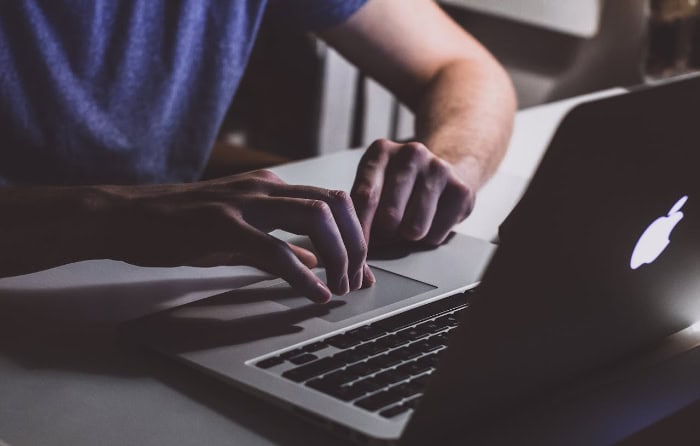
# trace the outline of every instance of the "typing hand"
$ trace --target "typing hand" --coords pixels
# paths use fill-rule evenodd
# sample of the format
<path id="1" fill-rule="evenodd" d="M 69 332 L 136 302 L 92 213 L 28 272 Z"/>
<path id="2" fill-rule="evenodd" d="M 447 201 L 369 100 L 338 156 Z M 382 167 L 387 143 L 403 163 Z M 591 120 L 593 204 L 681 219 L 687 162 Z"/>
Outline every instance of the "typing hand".
<path id="1" fill-rule="evenodd" d="M 475 199 L 475 191 L 464 183 L 455 173 L 450 164 L 436 156 L 421 143 L 413 142 L 404 144 L 380 139 L 368 148 L 360 162 L 351 194 L 366 240 L 372 239 L 373 245 L 404 241 L 418 241 L 434 247 L 444 242 L 453 226 L 466 218 L 471 212 Z"/>
<path id="2" fill-rule="evenodd" d="M 115 187 L 114 191 L 124 197 L 126 217 L 121 219 L 132 225 L 121 232 L 127 234 L 119 259 L 142 266 L 170 266 L 183 265 L 204 266 L 227 265 L 250 265 L 284 279 L 295 289 L 317 302 L 328 302 L 332 293 L 343 294 L 372 282 L 373 277 L 366 264 L 366 243 L 350 197 L 344 192 L 305 186 L 289 186 L 271 172 L 262 170 L 198 183 L 165 186 Z M 292 233 L 309 236 L 327 269 L 327 285 L 322 283 L 309 269 L 317 264 L 316 256 L 303 248 L 286 243 L 267 233 L 275 229 L 281 229 Z"/>

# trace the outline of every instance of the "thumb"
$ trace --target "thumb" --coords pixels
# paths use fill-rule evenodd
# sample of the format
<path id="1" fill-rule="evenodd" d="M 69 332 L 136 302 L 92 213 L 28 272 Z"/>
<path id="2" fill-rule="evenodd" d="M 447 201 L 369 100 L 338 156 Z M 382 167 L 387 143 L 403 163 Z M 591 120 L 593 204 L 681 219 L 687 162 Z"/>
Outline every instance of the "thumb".
<path id="1" fill-rule="evenodd" d="M 289 247 L 298 259 L 309 269 L 314 268 L 318 266 L 318 260 L 316 256 L 310 251 L 306 249 L 296 245 L 288 243 Z"/>

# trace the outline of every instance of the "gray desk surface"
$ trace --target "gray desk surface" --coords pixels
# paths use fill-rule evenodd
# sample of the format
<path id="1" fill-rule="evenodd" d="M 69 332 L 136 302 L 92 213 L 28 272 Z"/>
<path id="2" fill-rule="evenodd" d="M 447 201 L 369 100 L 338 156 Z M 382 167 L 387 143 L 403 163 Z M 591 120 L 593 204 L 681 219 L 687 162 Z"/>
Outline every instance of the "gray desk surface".
<path id="1" fill-rule="evenodd" d="M 117 340 L 115 328 L 121 321 L 251 283 L 265 276 L 247 267 L 146 269 L 108 261 L 93 261 L 74 264 L 27 276 L 0 280 L 0 438 L 12 445 L 195 445 L 315 445 L 340 444 L 337 439 L 266 403 L 166 359 L 122 345 Z M 498 173 L 481 194 L 474 214 L 458 230 L 488 239 L 495 234 L 497 226 L 517 200 L 564 112 L 581 98 L 519 112 L 509 154 Z M 353 165 L 359 160 L 360 151 L 350 151 L 303 163 L 279 167 L 276 171 L 287 181 L 347 189 L 352 181 Z M 615 89 L 604 94 L 620 93 Z"/>

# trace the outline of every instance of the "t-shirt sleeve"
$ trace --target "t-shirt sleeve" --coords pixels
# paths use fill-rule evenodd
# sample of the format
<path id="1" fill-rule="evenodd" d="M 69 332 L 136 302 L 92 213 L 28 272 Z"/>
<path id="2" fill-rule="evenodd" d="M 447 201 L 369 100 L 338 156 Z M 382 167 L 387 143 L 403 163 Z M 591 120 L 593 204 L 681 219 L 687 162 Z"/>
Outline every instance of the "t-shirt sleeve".
<path id="1" fill-rule="evenodd" d="M 335 26 L 344 22 L 367 2 L 367 0 L 269 0 L 268 9 L 268 14 L 278 20 L 292 27 L 308 31 L 318 31 Z"/>

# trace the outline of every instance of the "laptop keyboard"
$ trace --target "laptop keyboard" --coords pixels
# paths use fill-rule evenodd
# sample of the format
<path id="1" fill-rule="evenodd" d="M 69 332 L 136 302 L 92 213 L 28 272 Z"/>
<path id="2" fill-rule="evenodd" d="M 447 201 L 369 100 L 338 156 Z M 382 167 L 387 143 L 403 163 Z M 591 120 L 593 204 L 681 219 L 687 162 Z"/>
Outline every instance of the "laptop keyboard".
<path id="1" fill-rule="evenodd" d="M 447 345 L 448 333 L 457 326 L 462 312 L 466 310 L 469 290 L 358 328 L 352 329 L 257 362 L 256 366 L 265 369 L 285 365 L 279 369 L 282 377 L 386 418 L 391 418 L 412 410 L 419 401 L 438 362 L 439 356 Z"/>

